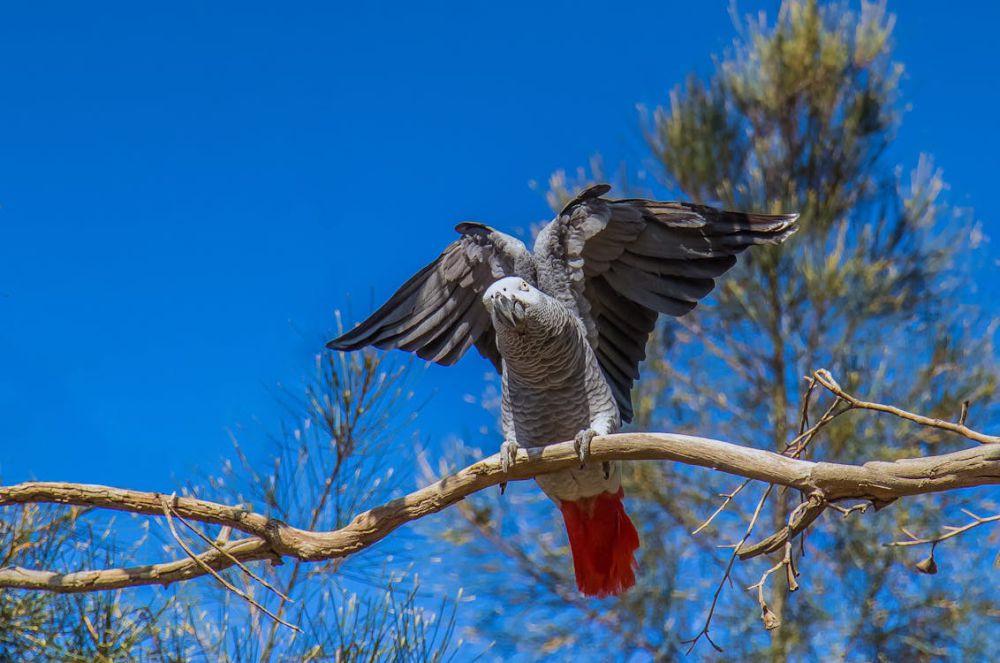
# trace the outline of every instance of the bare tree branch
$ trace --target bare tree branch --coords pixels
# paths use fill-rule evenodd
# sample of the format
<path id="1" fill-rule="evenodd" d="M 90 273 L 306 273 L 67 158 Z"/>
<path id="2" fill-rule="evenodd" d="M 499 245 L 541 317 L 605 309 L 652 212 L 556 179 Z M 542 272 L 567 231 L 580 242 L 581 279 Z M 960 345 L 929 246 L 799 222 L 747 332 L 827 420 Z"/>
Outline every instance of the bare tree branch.
<path id="1" fill-rule="evenodd" d="M 845 392 L 826 369 L 819 369 L 814 374 L 815 379 L 824 387 L 832 393 L 849 404 L 851 408 L 864 409 L 886 413 L 905 419 L 920 425 L 949 431 L 984 444 L 1000 444 L 1000 436 L 994 436 L 982 434 L 967 427 L 965 423 L 968 413 L 969 401 L 964 401 L 958 424 L 916 414 L 901 409 L 894 406 L 864 401 L 857 398 Z"/>
<path id="2" fill-rule="evenodd" d="M 799 504 L 790 514 L 787 525 L 761 541 L 750 546 L 741 546 L 737 551 L 739 558 L 744 560 L 764 554 L 775 552 L 812 524 L 825 510 L 830 503 L 818 493 L 812 493 L 807 500 Z"/>
<path id="3" fill-rule="evenodd" d="M 198 556 L 187 544 L 179 534 L 173 522 L 174 515 L 166 497 L 162 501 L 163 514 L 166 519 L 170 532 L 175 540 L 189 557 L 214 578 L 225 588 L 268 616 L 275 621 L 297 632 L 302 633 L 300 628 L 285 621 L 270 611 L 254 599 L 247 593 L 241 590 L 227 580 Z M 242 568 L 245 568 L 243 564 L 229 555 L 226 557 Z M 217 545 L 216 549 L 225 554 Z"/>
<path id="4" fill-rule="evenodd" d="M 917 536 L 905 529 L 901 530 L 908 536 L 907 540 L 891 542 L 884 545 L 892 547 L 903 547 L 929 544 L 934 547 L 941 542 L 969 531 L 982 525 L 1000 522 L 1000 514 L 984 517 L 979 516 L 966 509 L 961 511 L 972 520 L 963 526 L 944 526 L 944 531 L 934 536 L 923 538 Z"/>
<path id="5" fill-rule="evenodd" d="M 725 499 L 716 510 L 700 525 L 691 532 L 692 536 L 698 534 L 710 525 L 714 520 L 739 494 L 745 488 L 751 483 L 752 479 L 745 479 L 734 489 L 730 492 L 725 494 L 718 495 Z"/>
<path id="6" fill-rule="evenodd" d="M 710 627 L 721 593 L 725 586 L 726 582 L 730 580 L 732 570 L 741 549 L 751 535 L 760 515 L 762 509 L 773 489 L 774 483 L 767 486 L 759 500 L 742 539 L 736 544 L 732 546 L 733 550 L 727 565 L 725 572 L 716 589 L 702 628 L 694 638 L 681 642 L 690 646 L 686 653 L 690 654 L 703 635 L 714 649 L 720 653 L 724 650 L 710 638 Z"/>
<path id="7" fill-rule="evenodd" d="M 84 484 L 31 482 L 0 488 L 0 505 L 31 503 L 56 503 L 105 508 L 155 516 L 163 514 L 163 499 L 168 499 L 172 513 L 189 520 L 226 526 L 250 535 L 197 555 L 197 561 L 187 558 L 147 566 L 61 573 L 12 567 L 0 568 L 0 587 L 15 587 L 68 593 L 93 591 L 152 584 L 167 584 L 208 574 L 206 567 L 218 571 L 241 562 L 291 557 L 311 562 L 345 557 L 373 545 L 404 524 L 442 510 L 472 494 L 505 481 L 530 479 L 536 475 L 573 467 L 578 462 L 572 441 L 529 451 L 519 450 L 516 463 L 507 475 L 501 473 L 498 456 L 489 457 L 435 483 L 358 515 L 342 529 L 326 532 L 303 530 L 243 508 L 186 497 L 168 498 L 163 494 Z M 594 439 L 591 462 L 618 460 L 668 460 L 717 470 L 743 477 L 794 488 L 827 503 L 847 499 L 883 502 L 909 496 L 1000 483 L 1000 445 L 984 445 L 948 454 L 888 462 L 874 461 L 859 465 L 813 462 L 716 440 L 669 433 L 625 433 Z"/>

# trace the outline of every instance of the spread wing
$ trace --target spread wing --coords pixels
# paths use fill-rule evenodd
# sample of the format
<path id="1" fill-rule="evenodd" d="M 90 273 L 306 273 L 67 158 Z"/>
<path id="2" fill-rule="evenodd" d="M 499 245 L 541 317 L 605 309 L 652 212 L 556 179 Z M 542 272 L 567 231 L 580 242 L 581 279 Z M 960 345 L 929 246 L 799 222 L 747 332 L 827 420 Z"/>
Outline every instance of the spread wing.
<path id="1" fill-rule="evenodd" d="M 356 350 L 368 345 L 388 350 L 396 348 L 416 353 L 421 358 L 444 365 L 453 365 L 472 345 L 500 371 L 501 364 L 490 317 L 481 300 L 483 292 L 495 281 L 506 276 L 519 275 L 528 278 L 529 274 L 517 274 L 516 269 L 530 265 L 531 258 L 523 242 L 481 224 L 463 223 L 455 228 L 462 236 L 446 248 L 440 256 L 413 276 L 382 306 L 358 326 L 328 343 L 327 348 L 339 350 Z"/>
<path id="2" fill-rule="evenodd" d="M 573 295 L 594 340 L 597 357 L 626 421 L 632 420 L 631 388 L 638 375 L 638 365 L 645 357 L 645 346 L 659 313 L 680 317 L 694 308 L 714 287 L 716 279 L 736 264 L 736 256 L 753 244 L 779 244 L 795 232 L 798 214 L 772 215 L 731 212 L 696 204 L 635 199 L 611 200 L 601 198 L 611 187 L 598 184 L 571 201 L 551 225 L 562 228 L 560 232 L 550 231 L 548 241 L 560 236 L 565 263 L 575 274 L 570 277 Z"/>

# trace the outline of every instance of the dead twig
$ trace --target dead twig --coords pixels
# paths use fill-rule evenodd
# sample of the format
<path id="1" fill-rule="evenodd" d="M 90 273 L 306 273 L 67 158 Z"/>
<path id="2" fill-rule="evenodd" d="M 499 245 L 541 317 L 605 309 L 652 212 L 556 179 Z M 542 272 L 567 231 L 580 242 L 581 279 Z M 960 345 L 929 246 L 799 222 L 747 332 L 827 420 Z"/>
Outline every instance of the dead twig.
<path id="1" fill-rule="evenodd" d="M 707 519 L 698 527 L 692 531 L 692 535 L 696 535 L 710 525 L 713 521 L 735 498 L 739 493 L 751 483 L 751 479 L 746 479 L 730 493 L 719 495 L 725 498 L 723 502 L 708 519 Z"/>
<path id="2" fill-rule="evenodd" d="M 726 582 L 730 580 L 731 573 L 741 548 L 749 538 L 758 520 L 763 507 L 774 487 L 774 484 L 769 484 L 759 500 L 746 530 L 741 540 L 733 546 L 733 552 L 728 562 L 725 572 L 716 589 L 709 610 L 702 628 L 697 635 L 688 640 L 682 641 L 682 644 L 689 644 L 688 655 L 693 650 L 699 640 L 704 637 L 716 651 L 723 652 L 722 648 L 711 639 L 709 632 L 712 619 L 720 596 Z"/>
<path id="3" fill-rule="evenodd" d="M 960 418 L 960 423 L 955 423 L 928 417 L 912 413 L 893 406 L 870 402 L 859 399 L 845 392 L 832 376 L 828 370 L 820 369 L 813 373 L 818 382 L 829 391 L 848 403 L 852 408 L 868 410 L 891 414 L 919 425 L 949 431 L 963 436 L 971 440 L 984 444 L 1000 444 L 1000 437 L 985 434 L 972 430 L 963 424 L 967 415 L 967 407 L 963 407 L 963 412 Z"/>
<path id="4" fill-rule="evenodd" d="M 212 576 L 225 588 L 277 622 L 299 633 L 303 632 L 300 628 L 283 620 L 258 602 L 251 596 L 228 581 L 217 571 L 208 564 L 187 545 L 180 536 L 173 522 L 174 513 L 167 498 L 162 497 L 162 509 L 169 529 L 173 537 L 188 556 L 202 567 L 206 572 Z"/>
<path id="5" fill-rule="evenodd" d="M 796 591 L 799 587 L 797 580 L 799 573 L 795 565 L 791 541 L 784 543 L 784 556 L 778 563 L 764 572 L 757 583 L 748 587 L 748 591 L 756 590 L 758 603 L 761 610 L 761 619 L 766 630 L 773 630 L 781 626 L 780 618 L 769 608 L 765 598 L 764 589 L 768 578 L 774 573 L 785 568 L 786 574 L 786 581 L 790 592 Z"/>
<path id="6" fill-rule="evenodd" d="M 866 513 L 868 509 L 872 507 L 872 502 L 864 502 L 862 503 L 856 504 L 849 507 L 845 507 L 831 503 L 827 504 L 827 507 L 840 512 L 845 519 L 852 513 L 856 511 L 862 514 Z"/>
<path id="7" fill-rule="evenodd" d="M 809 385 L 803 399 L 804 404 L 800 417 L 800 427 L 798 436 L 786 444 L 782 454 L 791 457 L 798 458 L 805 450 L 822 428 L 846 410 L 836 411 L 841 402 L 838 397 L 815 425 L 806 429 L 808 422 L 807 408 L 809 399 L 816 383 L 814 379 L 808 377 Z M 711 524 L 714 520 L 752 480 L 747 479 L 729 493 L 720 495 L 724 500 L 711 516 L 692 532 L 692 536 L 698 534 Z"/>
<path id="8" fill-rule="evenodd" d="M 981 517 L 966 509 L 962 509 L 961 512 L 973 520 L 963 526 L 944 526 L 944 531 L 936 536 L 923 538 L 916 536 L 905 528 L 901 528 L 902 532 L 907 535 L 908 539 L 904 541 L 896 541 L 884 544 L 889 547 L 908 547 L 928 544 L 934 546 L 948 539 L 958 536 L 983 525 L 1000 522 L 1000 514 L 987 517 Z"/>
<path id="9" fill-rule="evenodd" d="M 244 564 L 219 545 L 227 542 L 231 533 L 231 528 L 227 527 L 223 527 L 220 531 L 220 535 L 218 539 L 214 541 L 208 537 L 184 518 L 171 509 L 172 514 L 183 524 L 205 542 L 211 546 L 228 559 L 249 577 L 271 591 L 286 602 L 294 602 L 294 601 L 263 578 L 254 573 Z"/>
<path id="10" fill-rule="evenodd" d="M 963 402 L 958 425 L 916 415 L 894 407 L 863 401 L 845 392 L 826 369 L 821 369 L 806 378 L 808 385 L 802 398 L 798 436 L 786 444 L 782 454 L 789 457 L 799 458 L 824 427 L 841 415 L 853 409 L 866 409 L 890 413 L 920 424 L 955 432 L 982 443 L 1000 442 L 1000 438 L 984 435 L 967 428 L 965 424 L 970 402 Z M 758 589 L 758 599 L 765 628 L 771 630 L 780 626 L 780 619 L 769 609 L 764 598 L 764 587 L 768 578 L 782 568 L 786 569 L 789 590 L 794 591 L 798 586 L 791 542 L 797 536 L 804 533 L 832 502 L 821 492 L 814 492 L 790 513 L 787 526 L 754 545 L 744 546 L 764 503 L 770 494 L 770 489 L 764 494 L 755 511 L 747 534 L 736 547 L 717 590 L 702 630 L 691 642 L 693 646 L 703 634 L 717 651 L 718 648 L 707 633 L 723 585 L 730 577 L 734 560 L 738 557 L 742 560 L 777 551 L 783 547 L 785 552 L 780 562 L 763 573 L 759 582 L 749 589 Z M 834 401 L 814 425 L 809 426 L 809 409 L 813 392 L 817 382 L 834 395 Z M 700 533 L 719 515 L 752 480 L 746 479 L 730 493 L 722 495 L 725 501 L 692 534 Z M 893 500 L 872 499 L 870 503 L 849 508 L 835 507 L 846 517 L 854 511 L 865 512 L 870 504 L 880 507 Z M 952 536 L 985 523 L 975 521 L 962 528 L 952 528 L 945 537 Z M 903 545 L 914 545 L 917 539 L 910 534 L 912 540 Z M 928 562 L 933 565 L 933 548 Z M 935 545 L 937 541 L 919 540 Z"/>
<path id="11" fill-rule="evenodd" d="M 776 551 L 810 526 L 825 510 L 828 504 L 822 495 L 814 493 L 805 501 L 801 503 L 793 510 L 789 516 L 787 525 L 758 543 L 738 549 L 737 553 L 741 560 L 749 559 L 764 554 L 768 554 Z"/>

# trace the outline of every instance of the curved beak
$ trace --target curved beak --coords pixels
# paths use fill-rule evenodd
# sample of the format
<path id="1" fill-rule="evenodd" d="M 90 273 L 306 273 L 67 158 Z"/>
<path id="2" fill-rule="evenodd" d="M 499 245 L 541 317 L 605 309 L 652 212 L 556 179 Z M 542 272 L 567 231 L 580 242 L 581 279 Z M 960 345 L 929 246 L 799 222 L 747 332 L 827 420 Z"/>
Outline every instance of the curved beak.
<path id="1" fill-rule="evenodd" d="M 492 301 L 492 307 L 495 316 L 511 327 L 518 327 L 523 319 L 525 309 L 523 303 L 501 291 L 497 291 L 493 296 Z"/>

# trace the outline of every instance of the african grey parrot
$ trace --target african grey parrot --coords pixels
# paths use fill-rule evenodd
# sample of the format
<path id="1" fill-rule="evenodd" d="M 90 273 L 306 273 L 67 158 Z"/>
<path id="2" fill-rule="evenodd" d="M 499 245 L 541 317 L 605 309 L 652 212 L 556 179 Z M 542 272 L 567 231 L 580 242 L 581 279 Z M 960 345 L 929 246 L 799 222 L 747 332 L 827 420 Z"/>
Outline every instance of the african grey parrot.
<path id="1" fill-rule="evenodd" d="M 418 272 L 367 320 L 326 345 L 336 350 L 354 350 L 367 346 L 403 349 L 445 366 L 455 363 L 473 344 L 502 373 L 502 465 L 506 472 L 519 447 L 537 447 L 574 439 L 582 466 L 536 477 L 538 485 L 561 509 L 568 532 L 578 587 L 586 596 L 617 595 L 633 585 L 639 537 L 622 504 L 621 463 L 586 464 L 591 438 L 616 432 L 633 414 L 630 392 L 659 312 L 680 317 L 713 289 L 715 280 L 735 264 L 737 254 L 754 244 L 779 244 L 795 231 L 797 215 L 769 215 L 729 212 L 691 203 L 602 198 L 611 187 L 596 184 L 575 198 L 538 233 L 532 252 L 518 239 L 477 223 L 461 223 L 455 228 L 461 235 L 436 260 Z"/>

